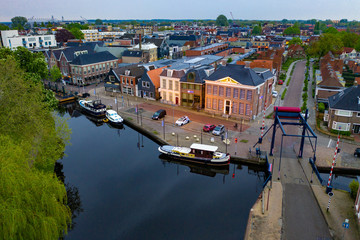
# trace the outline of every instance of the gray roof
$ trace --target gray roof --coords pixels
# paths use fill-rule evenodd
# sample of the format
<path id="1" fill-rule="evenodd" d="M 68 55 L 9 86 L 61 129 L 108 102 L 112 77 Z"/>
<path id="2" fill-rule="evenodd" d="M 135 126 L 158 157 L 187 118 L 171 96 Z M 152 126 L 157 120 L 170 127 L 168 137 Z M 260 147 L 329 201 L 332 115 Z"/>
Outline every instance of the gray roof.
<path id="1" fill-rule="evenodd" d="M 219 46 L 226 44 L 227 43 L 213 43 L 215 44 L 211 44 L 206 46 L 198 47 L 192 49 L 190 50 L 201 51 L 213 48 Z"/>
<path id="2" fill-rule="evenodd" d="M 215 81 L 223 78 L 230 77 L 240 83 L 244 85 L 253 86 L 257 86 L 263 83 L 264 83 L 264 79 L 255 73 L 252 69 L 246 68 L 242 65 L 236 65 L 230 64 L 226 66 L 218 68 L 214 73 L 209 76 L 206 80 L 211 80 Z"/>
<path id="3" fill-rule="evenodd" d="M 360 97 L 360 87 L 358 86 L 354 86 L 346 89 L 328 98 L 329 102 L 329 107 L 333 109 L 339 109 L 344 110 L 355 111 L 360 112 L 360 103 L 358 98 Z"/>
<path id="4" fill-rule="evenodd" d="M 122 56 L 127 57 L 142 57 L 142 51 L 131 51 L 127 50 L 125 51 L 124 51 Z"/>
<path id="5" fill-rule="evenodd" d="M 135 65 L 126 66 L 119 69 L 116 69 L 114 70 L 117 75 L 125 75 L 125 72 L 128 71 L 129 71 L 129 75 L 128 76 L 140 77 L 144 74 L 145 70 L 146 69 L 142 66 L 137 66 L 137 64 L 133 64 Z"/>
<path id="6" fill-rule="evenodd" d="M 64 49 L 63 52 L 65 56 L 68 61 L 68 62 L 72 62 L 75 58 L 75 53 L 81 51 L 87 51 L 87 54 L 91 54 L 95 52 L 91 46 L 81 46 L 79 47 L 73 47 Z"/>
<path id="7" fill-rule="evenodd" d="M 206 79 L 208 76 L 206 72 L 206 71 L 210 71 L 214 69 L 214 67 L 210 66 L 202 66 L 200 67 L 188 70 L 186 73 L 182 78 L 181 76 L 180 82 L 188 82 L 188 77 L 190 74 L 194 74 L 194 83 L 198 83 L 201 84 L 205 82 L 204 79 Z"/>
<path id="8" fill-rule="evenodd" d="M 122 57 L 123 53 L 123 52 L 127 50 L 127 48 L 121 47 L 102 47 L 96 46 L 94 50 L 96 51 L 94 52 L 102 52 L 107 51 L 114 55 L 115 57 L 120 58 Z"/>
<path id="9" fill-rule="evenodd" d="M 114 60 L 117 60 L 117 58 L 113 55 L 107 51 L 103 52 L 101 52 L 90 54 L 83 54 L 76 57 L 72 62 L 73 65 L 85 65 L 97 63 Z"/>

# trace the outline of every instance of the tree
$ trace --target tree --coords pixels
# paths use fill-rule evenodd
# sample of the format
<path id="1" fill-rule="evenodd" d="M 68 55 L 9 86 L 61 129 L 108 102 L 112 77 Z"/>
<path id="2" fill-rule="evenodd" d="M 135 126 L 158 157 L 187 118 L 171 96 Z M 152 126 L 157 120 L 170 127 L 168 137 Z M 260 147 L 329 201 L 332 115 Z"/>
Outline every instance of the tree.
<path id="1" fill-rule="evenodd" d="M 349 184 L 350 192 L 350 196 L 354 199 L 356 199 L 357 193 L 359 186 L 359 182 L 355 180 L 351 180 L 353 181 Z"/>
<path id="2" fill-rule="evenodd" d="M 95 21 L 95 25 L 102 25 L 103 23 L 104 22 L 100 19 L 96 19 Z"/>
<path id="3" fill-rule="evenodd" d="M 27 22 L 28 22 L 26 18 L 21 16 L 16 16 L 11 19 L 12 24 L 12 28 L 20 30 L 22 30 L 27 26 Z"/>
<path id="4" fill-rule="evenodd" d="M 66 122 L 62 121 L 52 114 L 52 110 L 47 108 L 47 104 L 43 100 L 44 88 L 42 82 L 36 83 L 36 74 L 32 74 L 22 69 L 20 62 L 12 55 L 7 55 L 2 52 L 0 62 L 0 87 L 1 91 L 0 104 L 0 119 L 1 123 L 0 128 L 0 170 L 1 174 L 0 181 L 0 239 L 58 239 L 62 237 L 71 221 L 71 212 L 66 205 L 66 191 L 64 185 L 54 174 L 54 163 L 62 156 L 65 145 L 69 139 L 69 134 Z"/>
<path id="5" fill-rule="evenodd" d="M 289 46 L 294 45 L 302 45 L 302 41 L 299 37 L 296 37 L 292 38 L 289 42 Z"/>
<path id="6" fill-rule="evenodd" d="M 349 47 L 354 48 L 359 38 L 360 38 L 359 35 L 358 35 L 354 33 L 346 32 L 342 32 L 341 31 L 340 36 L 344 45 L 344 47 Z"/>
<path id="7" fill-rule="evenodd" d="M 9 30 L 9 27 L 7 25 L 1 24 L 0 25 L 0 31 L 3 30 Z"/>
<path id="8" fill-rule="evenodd" d="M 57 31 L 56 30 L 55 37 L 57 42 L 66 42 L 70 39 L 75 39 L 74 35 L 69 31 L 66 29 L 61 29 Z"/>
<path id="9" fill-rule="evenodd" d="M 75 28 L 71 28 L 70 31 L 73 36 L 77 39 L 84 39 L 84 35 L 79 28 L 73 27 Z"/>
<path id="10" fill-rule="evenodd" d="M 33 26 L 34 28 L 38 27 L 38 26 L 37 22 L 34 22 Z"/>
<path id="11" fill-rule="evenodd" d="M 359 39 L 356 44 L 355 47 L 356 51 L 359 52 L 360 52 L 360 39 Z"/>
<path id="12" fill-rule="evenodd" d="M 325 32 L 326 33 L 336 34 L 339 33 L 337 29 L 333 27 L 330 27 L 326 29 Z"/>
<path id="13" fill-rule="evenodd" d="M 253 29 L 252 31 L 252 35 L 257 35 L 261 34 L 262 31 L 260 26 L 256 25 Z"/>
<path id="14" fill-rule="evenodd" d="M 308 54 L 312 56 L 320 58 L 326 54 L 330 51 L 335 54 L 342 50 L 343 46 L 343 42 L 338 34 L 332 34 L 326 33 L 322 35 L 321 35 L 318 41 L 312 43 L 308 49 Z"/>
<path id="15" fill-rule="evenodd" d="M 50 80 L 54 82 L 60 79 L 61 79 L 62 75 L 60 69 L 58 67 L 54 65 L 50 70 Z"/>
<path id="16" fill-rule="evenodd" d="M 283 35 L 289 35 L 293 36 L 296 35 L 300 35 L 300 31 L 299 27 L 298 27 L 294 25 L 294 26 L 286 28 L 283 33 Z"/>
<path id="17" fill-rule="evenodd" d="M 230 63 L 234 60 L 232 58 L 228 58 L 227 63 Z"/>
<path id="18" fill-rule="evenodd" d="M 216 20 L 216 25 L 219 26 L 229 26 L 228 20 L 227 20 L 226 16 L 221 14 L 221 15 L 218 16 Z"/>

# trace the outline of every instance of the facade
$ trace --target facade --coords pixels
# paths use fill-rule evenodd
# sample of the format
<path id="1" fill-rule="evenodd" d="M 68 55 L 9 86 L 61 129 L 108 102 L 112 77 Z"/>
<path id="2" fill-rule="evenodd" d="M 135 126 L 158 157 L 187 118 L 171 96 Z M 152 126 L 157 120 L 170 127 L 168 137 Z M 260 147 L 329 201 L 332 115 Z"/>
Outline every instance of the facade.
<path id="1" fill-rule="evenodd" d="M 160 75 L 160 89 L 159 89 L 161 97 L 161 102 L 165 103 L 172 104 L 180 105 L 180 79 L 185 75 L 185 71 L 186 70 L 182 69 L 166 68 L 168 69 L 163 70 L 161 74 Z"/>
<path id="2" fill-rule="evenodd" d="M 133 50 L 137 51 L 141 51 L 148 54 L 149 58 L 149 62 L 157 61 L 157 48 L 158 48 L 155 44 L 151 43 L 147 43 L 145 44 L 141 44 L 141 47 L 139 44 L 133 47 Z"/>
<path id="3" fill-rule="evenodd" d="M 48 48 L 52 47 L 56 47 L 57 45 L 55 38 L 55 35 L 19 35 L 18 30 L 8 30 L 6 31 L 1 31 L 1 35 L 2 41 L 4 47 L 7 47 L 13 50 L 17 48 L 18 47 L 24 47 L 30 49 Z"/>
<path id="4" fill-rule="evenodd" d="M 122 57 L 122 62 L 125 63 L 145 63 L 149 62 L 149 59 L 148 54 L 147 54 L 142 51 L 138 51 L 130 50 L 132 51 L 127 50 L 123 52 Z"/>
<path id="5" fill-rule="evenodd" d="M 358 134 L 360 133 L 360 86 L 353 86 L 342 91 L 328 98 L 329 106 L 328 114 L 324 114 L 324 121 L 328 121 L 328 128 L 330 129 L 344 131 L 350 131 L 351 133 Z"/>
<path id="6" fill-rule="evenodd" d="M 217 53 L 217 52 L 225 50 L 228 48 L 228 44 L 226 43 L 215 43 L 207 46 L 199 47 L 188 50 L 186 50 L 185 55 L 188 56 L 199 56 L 204 55 Z"/>
<path id="7" fill-rule="evenodd" d="M 138 84 L 138 97 L 150 99 L 155 100 L 159 100 L 160 98 L 159 87 L 160 89 L 160 75 L 165 67 L 161 67 L 163 68 L 159 68 L 151 70 L 144 72 L 144 73 L 140 79 L 139 77 Z"/>
<path id="8" fill-rule="evenodd" d="M 214 72 L 215 68 L 211 66 L 200 66 L 202 67 L 193 68 L 187 71 L 185 75 L 180 79 L 180 83 L 181 87 L 180 90 L 181 102 L 181 106 L 190 107 L 197 109 L 201 109 L 205 107 L 205 83 L 204 79 L 210 76 Z"/>
<path id="9" fill-rule="evenodd" d="M 106 52 L 101 52 L 90 54 L 81 54 L 74 59 L 70 65 L 71 69 L 72 81 L 74 85 L 86 85 L 99 82 L 103 80 L 108 72 L 109 72 L 110 68 L 117 68 L 117 58 L 110 53 L 105 51 Z"/>
<path id="10" fill-rule="evenodd" d="M 205 96 L 206 102 L 205 107 L 205 111 L 224 116 L 229 116 L 237 118 L 241 118 L 251 120 L 261 113 L 264 108 L 265 102 L 270 103 L 272 98 L 271 92 L 274 81 L 274 75 L 269 71 L 258 74 L 254 71 L 241 65 L 228 65 L 218 69 L 205 80 L 206 84 L 205 89 Z"/>
<path id="11" fill-rule="evenodd" d="M 145 40 L 145 43 L 152 43 L 156 45 L 157 47 L 157 56 L 158 58 L 162 58 L 169 55 L 169 46 L 165 40 L 165 38 L 150 38 Z"/>

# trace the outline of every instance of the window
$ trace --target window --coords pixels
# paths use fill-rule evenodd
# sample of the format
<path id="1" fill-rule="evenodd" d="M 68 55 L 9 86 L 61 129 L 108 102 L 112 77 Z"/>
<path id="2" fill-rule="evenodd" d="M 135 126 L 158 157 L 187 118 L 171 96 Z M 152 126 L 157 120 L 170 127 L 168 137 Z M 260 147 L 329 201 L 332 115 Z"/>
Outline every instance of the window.
<path id="1" fill-rule="evenodd" d="M 228 88 L 227 86 L 226 91 L 226 97 L 231 97 L 231 88 Z"/>
<path id="2" fill-rule="evenodd" d="M 357 115 L 357 117 L 360 117 L 360 112 L 358 112 Z"/>
<path id="3" fill-rule="evenodd" d="M 241 103 L 239 105 L 239 114 L 243 115 L 244 113 L 244 105 L 245 104 Z"/>
<path id="4" fill-rule="evenodd" d="M 237 100 L 238 96 L 238 89 L 234 89 L 233 92 L 233 98 L 236 98 Z"/>
<path id="5" fill-rule="evenodd" d="M 127 77 L 126 79 L 126 83 L 128 86 L 129 82 L 129 79 Z"/>
<path id="6" fill-rule="evenodd" d="M 195 86 L 195 90 L 200 90 L 200 85 L 196 85 L 198 84 L 194 85 Z"/>
<path id="7" fill-rule="evenodd" d="M 96 65 L 96 70 L 98 73 L 99 70 L 98 65 Z"/>
<path id="8" fill-rule="evenodd" d="M 213 99 L 213 101 L 212 105 L 213 109 L 216 109 L 217 107 L 217 99 Z"/>
<path id="9" fill-rule="evenodd" d="M 180 83 L 179 82 L 175 82 L 175 91 L 179 91 L 179 85 Z"/>
<path id="10" fill-rule="evenodd" d="M 245 91 L 246 90 L 242 89 L 240 91 L 240 99 L 245 99 Z"/>
<path id="11" fill-rule="evenodd" d="M 247 92 L 247 100 L 252 100 L 252 92 L 253 91 L 249 90 Z"/>
<path id="12" fill-rule="evenodd" d="M 218 110 L 221 111 L 223 110 L 223 100 L 218 100 Z"/>
<path id="13" fill-rule="evenodd" d="M 224 96 L 224 87 L 219 87 L 219 96 Z"/>
<path id="14" fill-rule="evenodd" d="M 172 103 L 173 97 L 173 96 L 171 92 L 169 94 L 169 101 L 171 101 Z"/>
<path id="15" fill-rule="evenodd" d="M 249 116 L 250 114 L 250 105 L 248 104 L 246 104 L 246 110 L 245 115 Z"/>
<path id="16" fill-rule="evenodd" d="M 142 87 L 146 87 L 146 82 L 144 80 L 142 83 Z"/>
<path id="17" fill-rule="evenodd" d="M 182 83 L 181 85 L 182 89 L 186 89 L 187 88 L 187 84 L 186 83 Z"/>
<path id="18" fill-rule="evenodd" d="M 163 79 L 162 82 L 162 88 L 166 89 L 166 79 Z"/>
<path id="19" fill-rule="evenodd" d="M 94 73 L 95 69 L 93 65 L 92 68 L 92 73 Z"/>
<path id="20" fill-rule="evenodd" d="M 130 84 L 133 85 L 133 79 L 130 79 Z"/>
<path id="21" fill-rule="evenodd" d="M 150 82 L 146 82 L 146 87 L 149 88 L 150 88 Z"/>
<path id="22" fill-rule="evenodd" d="M 212 88 L 211 90 L 211 85 L 207 85 L 207 94 L 210 94 L 211 96 L 211 92 Z"/>
<path id="23" fill-rule="evenodd" d="M 188 89 L 194 89 L 194 85 L 192 84 L 188 84 Z"/>
<path id="24" fill-rule="evenodd" d="M 210 109 L 211 107 L 211 99 L 209 98 L 207 98 L 206 108 Z"/>
<path id="25" fill-rule="evenodd" d="M 336 130 L 345 131 L 349 131 L 350 127 L 350 123 L 346 123 L 338 122 L 333 121 L 332 128 L 332 129 Z"/>
<path id="26" fill-rule="evenodd" d="M 173 81 L 171 80 L 169 80 L 169 88 L 167 89 L 172 90 L 173 89 L 172 84 L 173 86 Z"/>
<path id="27" fill-rule="evenodd" d="M 232 109 L 232 113 L 237 113 L 237 103 L 235 102 L 233 102 Z"/>
<path id="28" fill-rule="evenodd" d="M 335 115 L 339 116 L 343 116 L 350 117 L 352 116 L 352 112 L 350 111 L 340 110 L 336 110 L 335 113 Z"/>
<path id="29" fill-rule="evenodd" d="M 218 94 L 217 91 L 218 93 L 217 89 L 218 91 L 218 86 L 213 86 L 213 95 L 217 95 Z"/>
<path id="30" fill-rule="evenodd" d="M 161 92 L 162 98 L 164 100 L 166 100 L 166 92 Z"/>

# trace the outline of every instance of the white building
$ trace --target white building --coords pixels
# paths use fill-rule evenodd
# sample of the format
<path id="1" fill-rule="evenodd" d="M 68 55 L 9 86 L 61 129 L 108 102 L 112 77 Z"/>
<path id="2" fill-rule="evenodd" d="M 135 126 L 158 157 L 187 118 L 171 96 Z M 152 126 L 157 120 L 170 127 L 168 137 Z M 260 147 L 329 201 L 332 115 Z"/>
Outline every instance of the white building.
<path id="1" fill-rule="evenodd" d="M 100 32 L 96 29 L 92 30 L 81 30 L 82 33 L 84 33 L 84 39 L 86 42 L 97 41 L 101 40 L 106 37 L 114 37 L 112 38 L 120 37 L 126 33 L 124 32 Z"/>
<path id="2" fill-rule="evenodd" d="M 4 47 L 8 47 L 13 50 L 20 46 L 30 49 L 35 49 L 52 47 L 56 47 L 57 45 L 55 38 L 55 35 L 20 35 L 18 34 L 18 30 L 9 30 L 5 31 L 1 31 L 1 37 L 2 43 Z"/>

